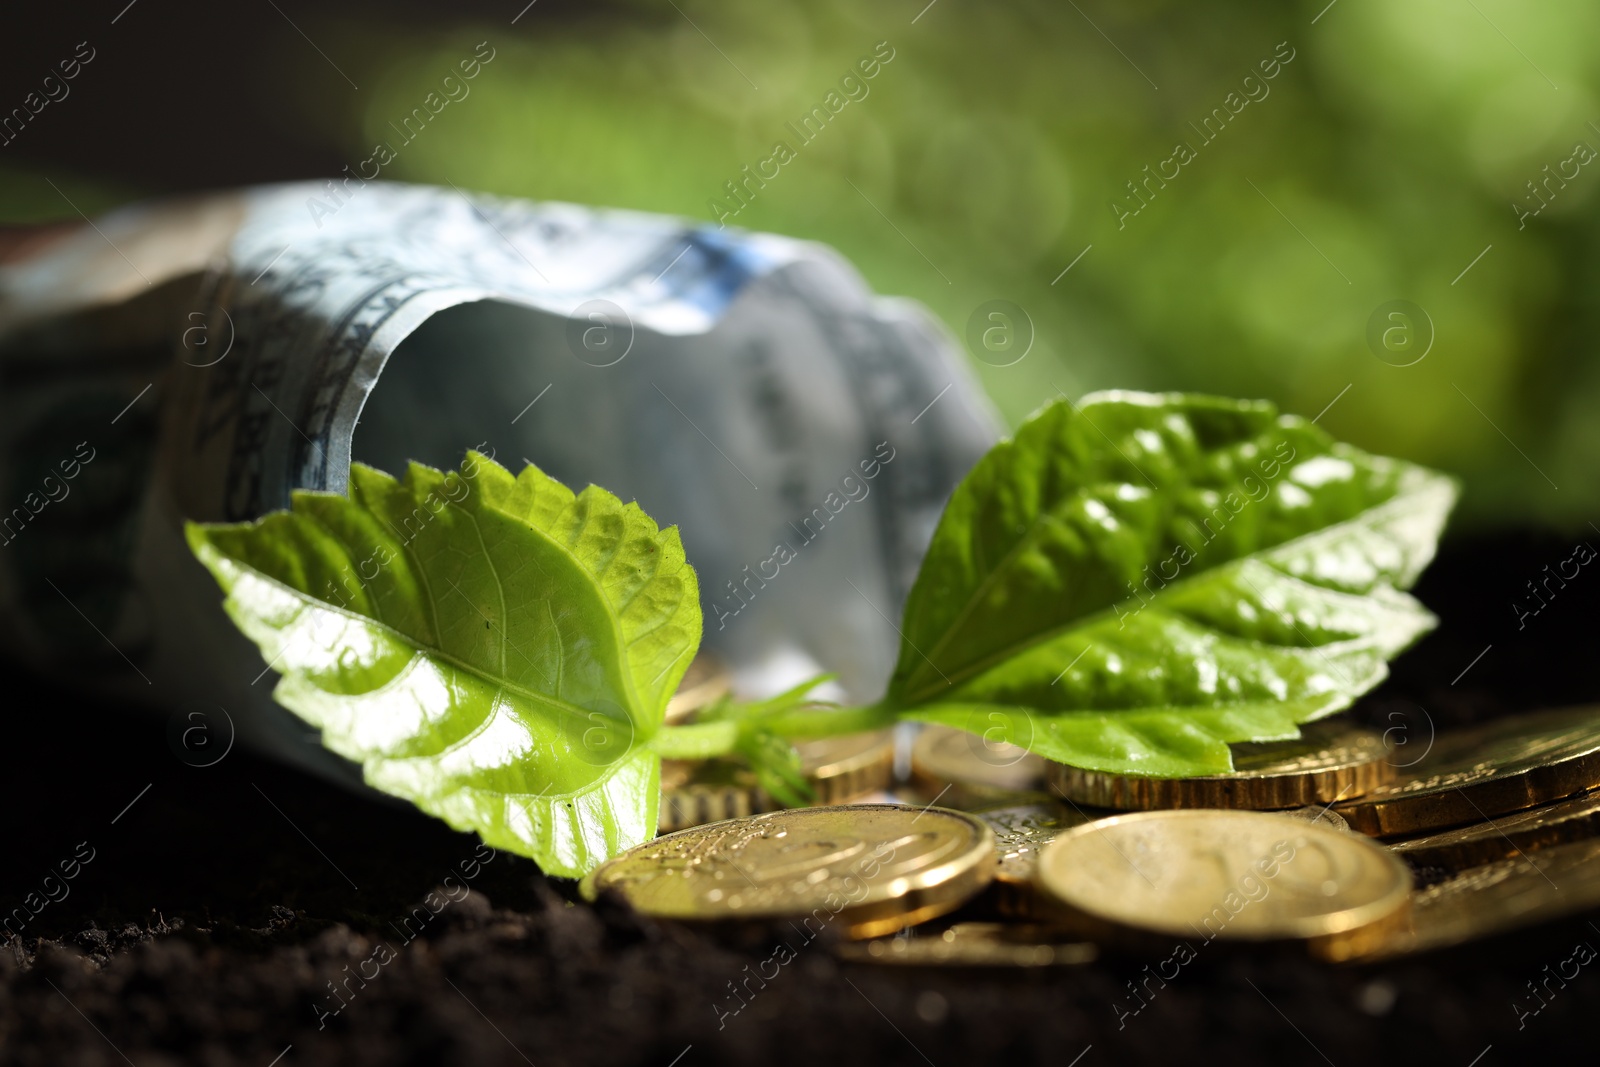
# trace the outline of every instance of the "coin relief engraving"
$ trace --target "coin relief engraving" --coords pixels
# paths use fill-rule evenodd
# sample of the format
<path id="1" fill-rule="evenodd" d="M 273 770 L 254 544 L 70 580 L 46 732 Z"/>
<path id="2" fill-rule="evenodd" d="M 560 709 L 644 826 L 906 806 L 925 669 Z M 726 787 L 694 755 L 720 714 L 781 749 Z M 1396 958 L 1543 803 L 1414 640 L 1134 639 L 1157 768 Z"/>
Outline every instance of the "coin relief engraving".
<path id="1" fill-rule="evenodd" d="M 948 810 L 865 804 L 791 810 L 680 831 L 641 845 L 601 866 L 583 882 L 588 897 L 615 888 L 641 911 L 669 918 L 709 921 L 739 918 L 839 920 L 846 937 L 878 936 L 954 909 L 989 883 L 995 867 L 993 836 L 985 823 Z"/>

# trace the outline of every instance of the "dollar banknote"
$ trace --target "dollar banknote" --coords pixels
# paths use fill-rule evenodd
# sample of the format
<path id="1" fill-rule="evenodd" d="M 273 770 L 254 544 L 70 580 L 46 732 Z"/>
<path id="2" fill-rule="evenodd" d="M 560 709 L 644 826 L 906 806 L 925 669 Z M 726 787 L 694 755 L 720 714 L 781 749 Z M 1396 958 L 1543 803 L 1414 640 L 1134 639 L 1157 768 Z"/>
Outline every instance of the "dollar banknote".
<path id="1" fill-rule="evenodd" d="M 878 297 L 840 256 L 817 244 L 652 215 L 468 194 L 453 187 L 276 185 L 134 207 L 13 242 L 0 271 L 0 595 L 6 652 L 76 687 L 135 699 L 174 714 L 225 715 L 229 734 L 298 762 L 334 767 L 303 725 L 270 701 L 274 671 L 222 615 L 219 591 L 185 548 L 182 521 L 241 521 L 287 505 L 294 489 L 343 491 L 352 460 L 399 473 L 409 459 L 450 468 L 472 447 L 515 469 L 530 461 L 575 488 L 594 482 L 678 528 L 702 589 L 707 645 L 732 665 L 743 689 L 759 696 L 822 670 L 837 672 L 844 697 L 865 701 L 881 693 L 899 646 L 899 611 L 948 493 L 995 439 L 999 425 L 951 337 L 914 302 Z"/>

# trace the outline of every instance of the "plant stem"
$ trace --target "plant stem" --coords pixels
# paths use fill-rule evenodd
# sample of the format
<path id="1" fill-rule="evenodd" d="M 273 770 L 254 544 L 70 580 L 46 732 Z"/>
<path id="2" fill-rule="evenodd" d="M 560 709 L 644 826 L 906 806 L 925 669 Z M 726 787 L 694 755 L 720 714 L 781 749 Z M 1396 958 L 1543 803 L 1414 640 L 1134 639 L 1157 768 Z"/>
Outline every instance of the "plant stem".
<path id="1" fill-rule="evenodd" d="M 801 707 L 759 721 L 763 727 L 789 740 L 805 740 L 853 733 L 886 727 L 897 721 L 896 712 L 882 704 L 860 707 Z M 742 720 L 735 717 L 707 722 L 661 727 L 651 745 L 663 758 L 682 759 L 705 759 L 734 752 Z"/>
<path id="2" fill-rule="evenodd" d="M 800 708 L 764 720 L 763 725 L 779 735 L 792 740 L 801 740 L 847 734 L 883 728 L 894 724 L 899 719 L 896 710 L 880 703 L 861 707 L 822 707 Z"/>
<path id="3" fill-rule="evenodd" d="M 740 724 L 735 719 L 661 727 L 650 744 L 661 757 L 673 759 L 704 759 L 727 754 L 734 750 Z"/>

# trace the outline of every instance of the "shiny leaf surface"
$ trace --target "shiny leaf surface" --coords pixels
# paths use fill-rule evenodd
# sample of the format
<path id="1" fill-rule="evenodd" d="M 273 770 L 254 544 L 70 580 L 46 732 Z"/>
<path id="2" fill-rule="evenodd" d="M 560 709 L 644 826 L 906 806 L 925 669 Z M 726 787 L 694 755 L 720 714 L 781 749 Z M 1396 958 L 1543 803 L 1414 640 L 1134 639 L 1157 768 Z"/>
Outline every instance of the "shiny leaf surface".
<path id="1" fill-rule="evenodd" d="M 321 731 L 328 748 L 362 765 L 367 782 L 501 848 L 532 857 L 549 873 L 576 876 L 656 832 L 660 757 L 648 746 L 702 635 L 697 583 L 674 529 L 661 530 L 637 507 L 592 486 L 577 495 L 530 465 L 517 476 L 474 452 L 456 473 L 413 464 L 402 481 L 361 465 L 351 467 L 350 496 L 297 492 L 290 509 L 241 526 L 188 526 L 189 544 L 226 592 L 226 611 L 282 676 L 274 697 Z"/>
<path id="2" fill-rule="evenodd" d="M 1195 396 L 1108 393 L 1045 407 L 985 457 L 952 496 L 906 606 L 901 656 L 885 702 L 910 717 L 1003 735 L 1051 759 L 1100 770 L 1172 776 L 1230 770 L 1229 742 L 1297 737 L 1297 725 L 1340 710 L 1387 676 L 1387 661 L 1433 626 L 1434 618 L 1405 591 L 1430 560 L 1457 490 L 1444 475 L 1337 443 L 1305 419 L 1278 414 L 1271 404 Z"/>

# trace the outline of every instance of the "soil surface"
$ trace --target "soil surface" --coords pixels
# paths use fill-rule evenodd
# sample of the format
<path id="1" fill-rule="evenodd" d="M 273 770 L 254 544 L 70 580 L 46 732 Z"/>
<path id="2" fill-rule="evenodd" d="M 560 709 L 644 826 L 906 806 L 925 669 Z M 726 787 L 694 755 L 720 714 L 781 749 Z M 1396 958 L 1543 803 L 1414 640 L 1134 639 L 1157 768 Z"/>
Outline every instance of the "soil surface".
<path id="1" fill-rule="evenodd" d="M 537 1064 L 642 1063 L 696 1067 L 709 1064 L 980 1063 L 1082 1065 L 1193 1060 L 1286 1064 L 1438 1063 L 1492 1067 L 1565 1051 L 1600 1014 L 1600 968 L 1546 987 L 1543 1010 L 1520 1021 L 1531 988 L 1584 942 L 1600 948 L 1600 916 L 1592 913 L 1432 956 L 1361 968 L 1323 966 L 1292 951 L 1241 952 L 1196 960 L 1135 1015 L 1117 1016 L 1146 960 L 1108 957 L 1088 966 L 1028 971 L 905 970 L 835 962 L 822 945 L 810 945 L 732 1015 L 729 986 L 772 955 L 768 943 L 732 943 L 639 917 L 616 903 L 576 903 L 572 884 L 544 879 L 531 862 L 501 853 L 483 864 L 479 843 L 411 810 L 358 796 L 238 750 L 211 768 L 185 765 L 168 746 L 165 720 L 121 706 L 87 706 L 13 667 L 5 772 L 6 854 L 0 869 L 0 908 L 29 920 L 0 950 L 0 1062 L 35 1065 Z M 1425 731 L 1600 697 L 1593 620 L 1600 578 L 1583 572 L 1538 615 L 1520 619 L 1512 601 L 1532 604 L 1525 584 L 1572 554 L 1573 541 L 1535 535 L 1449 543 L 1417 591 L 1444 623 L 1396 664 L 1392 678 L 1356 710 L 1372 724 Z"/>

